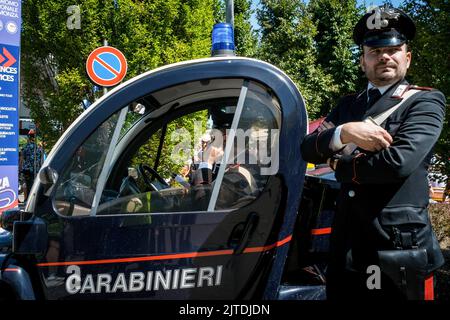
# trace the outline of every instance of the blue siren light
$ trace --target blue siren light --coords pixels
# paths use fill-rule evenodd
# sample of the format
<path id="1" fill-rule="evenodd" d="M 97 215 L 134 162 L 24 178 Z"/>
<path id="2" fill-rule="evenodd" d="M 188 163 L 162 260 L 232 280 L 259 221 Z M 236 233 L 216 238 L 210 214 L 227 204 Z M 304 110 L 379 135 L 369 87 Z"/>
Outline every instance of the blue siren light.
<path id="1" fill-rule="evenodd" d="M 212 56 L 225 55 L 235 55 L 234 52 L 235 48 L 234 41 L 234 34 L 232 25 L 229 23 L 218 23 L 213 26 L 212 37 Z"/>

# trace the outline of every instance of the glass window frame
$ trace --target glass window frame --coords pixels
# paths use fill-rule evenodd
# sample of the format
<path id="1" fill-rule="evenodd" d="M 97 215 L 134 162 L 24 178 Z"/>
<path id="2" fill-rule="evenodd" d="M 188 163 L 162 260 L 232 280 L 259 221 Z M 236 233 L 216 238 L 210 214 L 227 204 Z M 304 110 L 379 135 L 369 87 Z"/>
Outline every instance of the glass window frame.
<path id="1" fill-rule="evenodd" d="M 89 217 L 97 216 L 102 217 L 113 216 L 117 217 L 122 216 L 133 216 L 171 214 L 190 214 L 194 213 L 199 214 L 210 212 L 221 213 L 226 213 L 238 210 L 240 208 L 219 209 L 215 209 L 215 203 L 221 187 L 225 166 L 222 165 L 218 176 L 220 183 L 215 183 L 213 191 L 211 195 L 207 210 L 197 211 L 185 211 L 175 212 L 169 211 L 165 212 L 119 213 L 97 215 L 101 195 L 104 191 L 106 183 L 118 158 L 113 159 L 114 154 L 121 139 L 125 137 L 128 132 L 121 132 L 125 122 L 125 118 L 130 105 L 126 105 L 114 114 L 119 113 L 119 118 L 116 123 L 113 136 L 110 140 L 106 158 L 103 164 L 102 168 L 95 190 L 95 194 L 89 215 L 64 215 L 56 208 L 55 201 L 55 195 L 52 196 L 52 202 L 55 212 L 59 215 L 66 218 Z M 281 110 L 280 101 L 269 87 L 254 80 L 242 78 L 243 84 L 240 91 L 236 113 L 234 114 L 232 128 L 235 133 L 240 120 L 241 112 L 246 100 L 249 84 L 253 83 L 262 87 L 276 98 L 278 105 L 266 105 L 270 108 L 276 108 L 277 114 L 274 118 L 276 118 L 278 129 L 281 129 Z M 229 155 L 231 147 L 229 142 L 235 139 L 233 133 L 231 136 L 227 136 L 225 153 Z M 131 125 L 127 130 L 129 130 L 136 126 L 137 122 Z M 159 111 L 158 109 L 151 110 L 150 114 Z M 82 146 L 90 136 L 79 146 Z M 226 159 L 224 156 L 223 160 L 226 164 Z M 145 121 L 145 119 L 141 119 L 138 121 Z M 153 134 L 158 130 L 154 130 Z M 136 134 L 139 135 L 141 131 Z"/>

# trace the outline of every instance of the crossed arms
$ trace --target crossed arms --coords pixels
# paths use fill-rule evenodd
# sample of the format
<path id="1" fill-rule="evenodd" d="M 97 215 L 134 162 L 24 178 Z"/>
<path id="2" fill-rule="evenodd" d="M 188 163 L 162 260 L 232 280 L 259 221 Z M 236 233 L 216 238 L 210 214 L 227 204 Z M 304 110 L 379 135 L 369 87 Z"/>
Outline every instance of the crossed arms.
<path id="1" fill-rule="evenodd" d="M 344 99 L 338 105 L 327 117 L 324 124 L 321 128 L 306 136 L 301 145 L 301 149 L 304 160 L 314 163 L 324 163 L 335 155 L 340 153 L 341 149 L 336 150 L 330 145 L 337 128 L 328 124 L 342 125 L 340 135 L 341 141 L 344 145 L 351 142 L 359 146 L 361 153 L 341 156 L 335 165 L 336 178 L 339 182 L 350 183 L 386 183 L 397 182 L 409 176 L 421 163 L 431 151 L 441 133 L 445 110 L 445 98 L 441 92 L 436 91 L 421 92 L 401 116 L 401 122 L 398 129 L 393 137 L 384 129 L 375 125 L 361 122 L 347 122 L 343 119 L 343 115 L 346 111 L 348 100 Z"/>

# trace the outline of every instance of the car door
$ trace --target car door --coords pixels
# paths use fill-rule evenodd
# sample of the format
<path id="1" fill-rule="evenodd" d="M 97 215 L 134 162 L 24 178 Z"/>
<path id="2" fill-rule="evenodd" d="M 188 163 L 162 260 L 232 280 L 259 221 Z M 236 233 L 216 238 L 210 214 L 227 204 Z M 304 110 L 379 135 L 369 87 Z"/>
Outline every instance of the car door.
<path id="1" fill-rule="evenodd" d="M 56 215 L 48 219 L 49 245 L 46 255 L 38 263 L 47 298 L 69 298 L 227 299 L 261 297 L 271 266 L 273 249 L 284 244 L 277 240 L 281 217 L 280 208 L 283 198 L 282 180 L 277 176 L 278 137 L 281 124 L 281 111 L 278 99 L 267 87 L 257 82 L 240 78 L 190 82 L 163 89 L 145 96 L 124 106 L 96 128 L 77 149 L 60 174 L 52 199 Z M 198 157 L 204 135 L 213 135 L 216 146 L 223 146 L 221 159 L 209 171 L 215 178 L 209 183 L 194 184 L 194 178 L 184 178 L 185 186 L 179 183 L 183 167 L 197 172 L 202 162 Z M 216 124 L 227 126 L 225 138 L 219 143 L 220 130 L 215 128 Z"/>
<path id="2" fill-rule="evenodd" d="M 89 107 L 66 131 L 53 148 L 42 168 L 39 180 L 33 186 L 25 210 L 33 216 L 14 237 L 15 250 L 12 256 L 20 259 L 32 277 L 36 296 L 48 299 L 135 299 L 198 299 L 273 298 L 277 296 L 298 207 L 304 176 L 305 164 L 301 159 L 299 147 L 307 126 L 304 102 L 293 82 L 282 72 L 269 64 L 253 59 L 224 57 L 185 62 L 163 67 L 136 77 L 112 90 Z M 213 130 L 217 121 L 228 124 L 228 130 L 218 129 L 225 139 L 215 163 L 201 163 L 203 137 L 212 136 L 218 144 Z M 185 177 L 187 153 L 196 172 L 207 172 L 195 183 Z"/>

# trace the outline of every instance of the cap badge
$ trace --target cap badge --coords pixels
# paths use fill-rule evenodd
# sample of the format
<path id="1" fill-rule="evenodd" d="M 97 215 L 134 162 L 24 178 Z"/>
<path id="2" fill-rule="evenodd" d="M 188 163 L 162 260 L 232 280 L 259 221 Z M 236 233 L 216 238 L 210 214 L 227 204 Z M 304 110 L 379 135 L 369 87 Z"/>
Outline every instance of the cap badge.
<path id="1" fill-rule="evenodd" d="M 368 12 L 375 11 L 372 15 L 367 18 L 366 25 L 369 30 L 385 28 L 389 25 L 389 20 L 396 20 L 399 18 L 400 14 L 399 12 L 396 12 L 394 8 L 384 5 L 384 6 L 372 8 Z"/>

